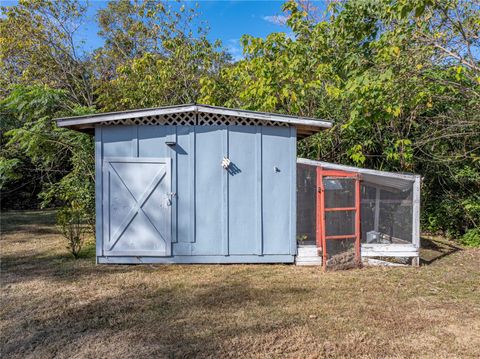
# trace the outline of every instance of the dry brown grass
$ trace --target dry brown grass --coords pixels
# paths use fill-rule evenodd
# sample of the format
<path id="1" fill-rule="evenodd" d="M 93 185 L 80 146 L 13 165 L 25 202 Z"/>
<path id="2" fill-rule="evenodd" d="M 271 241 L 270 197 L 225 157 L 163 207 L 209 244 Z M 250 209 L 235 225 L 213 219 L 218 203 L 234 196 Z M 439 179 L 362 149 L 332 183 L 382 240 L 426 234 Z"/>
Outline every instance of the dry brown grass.
<path id="1" fill-rule="evenodd" d="M 75 358 L 104 357 L 290 357 L 294 358 L 339 357 L 389 358 L 420 357 L 480 357 L 480 250 L 458 250 L 449 243 L 428 241 L 429 247 L 425 252 L 429 264 L 418 268 L 368 268 L 348 271 L 323 273 L 317 268 L 280 265 L 96 266 L 92 247 L 87 248 L 82 259 L 75 261 L 67 255 L 64 242 L 55 229 L 51 212 L 2 214 L 1 267 L 0 340 L 2 357 L 29 358 L 71 357 Z"/>

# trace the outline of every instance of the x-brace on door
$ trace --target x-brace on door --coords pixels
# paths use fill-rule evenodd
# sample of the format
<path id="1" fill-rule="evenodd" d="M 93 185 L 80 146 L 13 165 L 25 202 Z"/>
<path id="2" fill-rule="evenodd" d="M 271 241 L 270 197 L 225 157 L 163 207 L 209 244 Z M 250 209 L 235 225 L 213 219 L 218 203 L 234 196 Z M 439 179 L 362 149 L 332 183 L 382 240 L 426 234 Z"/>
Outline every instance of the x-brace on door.
<path id="1" fill-rule="evenodd" d="M 171 234 L 172 230 L 171 215 L 172 203 L 174 195 L 171 191 L 171 158 L 142 158 L 128 157 L 126 158 L 105 158 L 103 164 L 103 219 L 104 223 L 103 248 L 104 255 L 109 256 L 171 256 Z"/>

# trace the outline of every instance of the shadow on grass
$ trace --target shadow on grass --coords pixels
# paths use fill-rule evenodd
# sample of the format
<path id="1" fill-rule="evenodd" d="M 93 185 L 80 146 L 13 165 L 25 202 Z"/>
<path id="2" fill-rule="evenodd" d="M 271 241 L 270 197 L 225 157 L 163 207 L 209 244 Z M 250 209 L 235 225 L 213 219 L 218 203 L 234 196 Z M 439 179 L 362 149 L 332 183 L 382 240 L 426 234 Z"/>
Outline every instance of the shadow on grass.
<path id="1" fill-rule="evenodd" d="M 68 302 L 54 305 L 48 316 L 28 318 L 23 318 L 17 323 L 9 323 L 5 329 L 6 333 L 14 331 L 14 325 L 28 328 L 23 335 L 14 337 L 1 349 L 5 356 L 23 355 L 27 352 L 36 356 L 52 357 L 61 353 L 61 356 L 78 355 L 90 356 L 94 352 L 96 357 L 106 355 L 113 346 L 119 346 L 126 356 L 160 357 L 213 356 L 222 350 L 229 350 L 228 341 L 235 340 L 239 334 L 252 336 L 265 335 L 271 331 L 280 328 L 287 330 L 298 324 L 297 319 L 287 315 L 282 315 L 280 320 L 276 317 L 262 318 L 249 315 L 240 321 L 235 314 L 238 310 L 259 304 L 282 308 L 288 304 L 289 288 L 283 286 L 272 293 L 250 285 L 247 280 L 241 284 L 225 282 L 229 279 L 220 277 L 206 287 L 191 288 L 182 286 L 139 286 L 135 284 L 125 285 L 120 293 L 85 303 Z M 97 348 L 82 348 L 80 344 L 86 337 L 94 338 L 103 344 Z M 224 317 L 217 321 L 219 314 Z"/>
<path id="2" fill-rule="evenodd" d="M 2 234 L 10 234 L 10 233 L 23 231 L 38 235 L 45 234 L 57 234 L 58 232 L 55 226 L 56 222 L 56 210 L 33 210 L 31 211 L 4 211 L 0 213 L 0 226 Z"/>
<path id="3" fill-rule="evenodd" d="M 37 279 L 44 280 L 70 282 L 85 276 L 96 275 L 100 276 L 115 272 L 129 272 L 131 268 L 124 266 L 97 266 L 95 263 L 95 243 L 89 242 L 82 249 L 78 259 L 75 259 L 73 255 L 65 248 L 65 252 L 61 253 L 37 252 L 26 252 L 20 255 L 18 253 L 9 255 L 3 254 L 1 260 L 0 267 L 2 274 L 2 284 L 15 283 Z"/>
<path id="4" fill-rule="evenodd" d="M 462 250 L 462 248 L 450 242 L 441 241 L 426 237 L 421 237 L 421 248 L 420 263 L 423 265 L 429 265 L 445 257 L 453 254 L 457 252 Z"/>

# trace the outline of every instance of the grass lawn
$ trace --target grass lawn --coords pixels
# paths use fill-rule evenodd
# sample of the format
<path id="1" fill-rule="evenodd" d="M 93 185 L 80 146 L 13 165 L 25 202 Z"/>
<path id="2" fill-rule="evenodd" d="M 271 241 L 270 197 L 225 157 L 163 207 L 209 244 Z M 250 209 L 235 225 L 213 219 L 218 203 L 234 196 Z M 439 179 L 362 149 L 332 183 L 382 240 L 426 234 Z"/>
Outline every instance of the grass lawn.
<path id="1" fill-rule="evenodd" d="M 400 358 L 407 357 L 480 357 L 480 250 L 462 250 L 449 243 L 430 240 L 424 242 L 423 265 L 419 268 L 374 268 L 324 273 L 318 267 L 298 267 L 290 265 L 225 265 L 115 266 L 95 265 L 93 243 L 89 244 L 80 260 L 74 260 L 67 254 L 64 241 L 55 228 L 53 212 L 2 212 L 1 263 L 0 340 L 2 358 L 48 358 L 53 357 L 84 358 L 113 357 L 117 358 L 168 357 L 283 357 L 302 358 L 331 357 Z"/>

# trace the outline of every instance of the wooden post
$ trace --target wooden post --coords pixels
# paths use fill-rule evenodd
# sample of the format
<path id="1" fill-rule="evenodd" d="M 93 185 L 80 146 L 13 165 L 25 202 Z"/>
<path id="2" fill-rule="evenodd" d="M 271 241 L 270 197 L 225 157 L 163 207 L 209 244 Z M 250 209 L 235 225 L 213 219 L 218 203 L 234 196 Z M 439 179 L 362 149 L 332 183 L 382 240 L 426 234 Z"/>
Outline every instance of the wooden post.
<path id="1" fill-rule="evenodd" d="M 316 242 L 317 250 L 321 249 L 322 245 L 321 226 L 321 171 L 321 167 L 317 167 L 316 170 Z"/>
<path id="2" fill-rule="evenodd" d="M 356 206 L 355 213 L 355 238 L 356 236 L 355 243 L 355 253 L 357 264 L 358 265 L 360 265 L 361 261 L 360 246 L 360 235 L 361 237 L 360 228 L 360 209 L 361 211 L 360 202 L 360 179 L 358 175 L 357 176 L 355 180 L 355 208 Z"/>
<path id="3" fill-rule="evenodd" d="M 374 223 L 374 231 L 378 232 L 379 230 L 379 225 L 380 207 L 380 188 L 376 188 L 375 201 Z"/>

